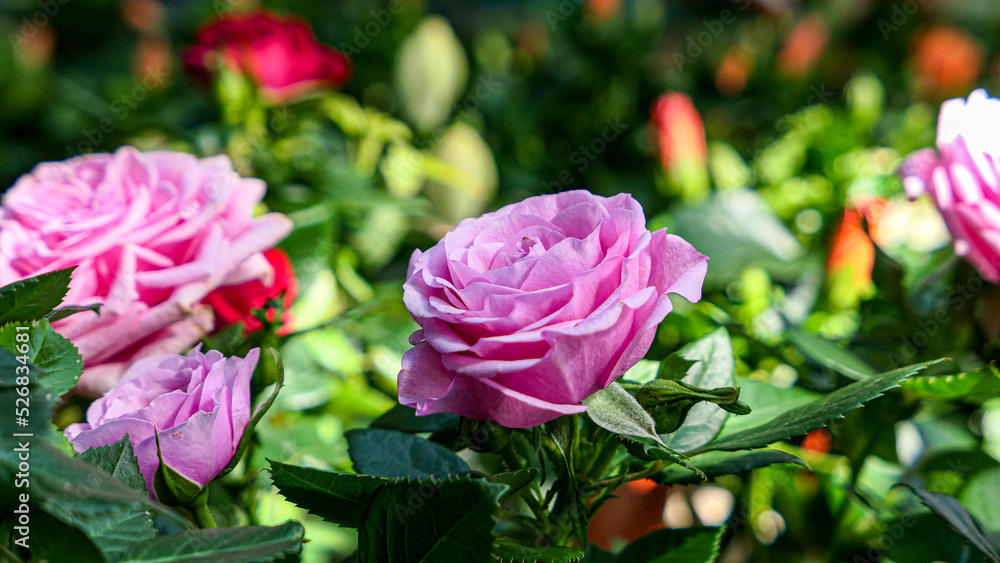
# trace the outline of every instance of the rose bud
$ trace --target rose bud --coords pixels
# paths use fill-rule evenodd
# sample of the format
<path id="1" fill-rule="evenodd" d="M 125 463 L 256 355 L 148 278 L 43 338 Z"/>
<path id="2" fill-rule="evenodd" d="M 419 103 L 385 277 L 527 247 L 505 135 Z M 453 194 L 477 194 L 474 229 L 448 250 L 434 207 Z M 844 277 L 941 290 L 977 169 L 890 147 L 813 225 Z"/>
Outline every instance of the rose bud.
<path id="1" fill-rule="evenodd" d="M 76 265 L 65 302 L 82 306 L 103 303 L 100 313 L 80 313 L 53 323 L 54 329 L 78 347 L 86 366 L 76 390 L 96 397 L 112 387 L 131 363 L 149 355 L 182 352 L 212 330 L 212 312 L 199 302 L 218 287 L 271 278 L 274 271 L 261 253 L 283 239 L 292 227 L 288 218 L 280 214 L 252 215 L 267 186 L 260 180 L 239 177 L 225 155 L 199 159 L 189 154 L 165 151 L 143 153 L 129 146 L 112 153 L 89 154 L 62 162 L 40 164 L 4 194 L 0 215 L 0 285 Z"/>
<path id="2" fill-rule="evenodd" d="M 642 207 L 627 193 L 605 199 L 581 190 L 534 197 L 473 219 L 466 219 L 427 252 L 414 251 L 404 287 L 404 303 L 421 328 L 409 338 L 414 347 L 405 354 L 398 380 L 400 403 L 417 408 L 417 414 L 452 413 L 479 420 L 490 420 L 506 427 L 531 427 L 566 414 L 586 411 L 581 401 L 616 380 L 647 353 L 659 324 L 672 309 L 669 293 L 676 293 L 693 302 L 699 300 L 708 260 L 680 237 L 646 229 Z"/>
<path id="3" fill-rule="evenodd" d="M 186 355 L 166 354 L 148 357 L 132 364 L 116 387 L 90 405 L 85 422 L 69 425 L 64 432 L 77 453 L 118 442 L 127 432 L 148 491 L 155 499 L 154 478 L 162 460 L 171 470 L 199 488 L 204 487 L 229 465 L 251 419 L 250 382 L 261 351 L 255 347 L 244 358 L 226 357 L 216 350 L 201 353 L 200 345 Z"/>

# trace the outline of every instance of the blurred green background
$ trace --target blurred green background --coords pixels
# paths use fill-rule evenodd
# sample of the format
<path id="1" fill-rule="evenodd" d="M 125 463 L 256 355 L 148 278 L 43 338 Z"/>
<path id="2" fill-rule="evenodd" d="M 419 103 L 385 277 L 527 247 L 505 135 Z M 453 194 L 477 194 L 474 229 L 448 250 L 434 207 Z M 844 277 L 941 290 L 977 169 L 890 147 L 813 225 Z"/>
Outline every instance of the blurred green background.
<path id="1" fill-rule="evenodd" d="M 288 386 L 259 430 L 260 445 L 241 478 L 262 467 L 264 458 L 350 471 L 342 431 L 365 424 L 395 402 L 395 379 L 413 324 L 402 304 L 400 287 L 412 249 L 428 247 L 458 220 L 533 195 L 582 188 L 604 195 L 629 191 L 642 203 L 651 227 L 669 227 L 712 258 L 704 301 L 694 306 L 678 302 L 647 357 L 656 360 L 721 324 L 732 334 L 745 400 L 752 406 L 835 389 L 850 380 L 825 357 L 843 350 L 880 371 L 943 355 L 955 359 L 938 374 L 971 373 L 975 384 L 962 388 L 924 379 L 849 416 L 809 442 L 784 444 L 812 463 L 812 471 L 779 466 L 720 481 L 730 525 L 722 561 L 973 561 L 973 553 L 893 482 L 904 481 L 954 495 L 998 537 L 1000 531 L 1000 378 L 987 364 L 997 358 L 999 293 L 953 257 L 941 220 L 927 200 L 906 201 L 894 172 L 906 153 L 933 144 L 938 104 L 979 87 L 997 90 L 1000 4 L 991 1 L 765 0 L 683 1 L 627 0 L 328 2 L 264 1 L 272 11 L 305 16 L 321 40 L 350 55 L 356 72 L 349 86 L 283 107 L 247 110 L 241 83 L 204 88 L 185 76 L 178 59 L 200 23 L 214 16 L 258 4 L 223 0 L 1 0 L 0 28 L 0 186 L 9 186 L 38 162 L 131 145 L 232 156 L 239 171 L 268 181 L 267 207 L 290 214 L 297 228 L 285 243 L 301 281 L 294 334 L 276 340 L 285 358 Z M 690 173 L 662 168 L 651 110 L 656 99 L 669 90 L 690 95 L 704 123 L 708 157 Z M 221 521 L 270 523 L 304 516 L 258 480 L 257 492 Z M 339 561 L 353 550 L 353 532 L 308 518 L 307 561 Z M 665 524 L 712 523 L 692 488 L 672 490 Z M 222 511 L 239 487 L 213 489 L 213 503 Z M 216 348 L 247 346 L 229 333 L 210 338 Z M 61 412 L 61 424 L 81 417 L 83 405 L 72 403 Z"/>

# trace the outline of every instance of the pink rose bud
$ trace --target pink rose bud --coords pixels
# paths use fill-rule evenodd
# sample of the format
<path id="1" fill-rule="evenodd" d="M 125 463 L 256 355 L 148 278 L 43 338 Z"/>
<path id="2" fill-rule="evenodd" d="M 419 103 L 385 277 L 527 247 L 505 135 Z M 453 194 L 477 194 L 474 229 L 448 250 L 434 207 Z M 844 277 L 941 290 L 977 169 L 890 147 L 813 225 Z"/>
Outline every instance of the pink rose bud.
<path id="1" fill-rule="evenodd" d="M 127 432 L 149 492 L 154 498 L 153 481 L 160 463 L 157 448 L 157 433 L 163 461 L 176 472 L 202 487 L 215 478 L 232 460 L 251 418 L 250 382 L 261 351 L 255 348 L 245 358 L 225 357 L 215 349 L 202 354 L 200 345 L 186 355 L 166 354 L 148 357 L 132 364 L 116 387 L 89 406 L 85 423 L 71 424 L 64 432 L 77 453 L 118 442 Z"/>
<path id="2" fill-rule="evenodd" d="M 507 427 L 531 427 L 566 414 L 586 411 L 579 402 L 613 382 L 647 353 L 659 324 L 673 308 L 667 294 L 676 293 L 693 302 L 699 300 L 708 260 L 683 239 L 660 230 L 652 233 L 646 228 L 642 207 L 627 193 L 604 199 L 582 190 L 534 197 L 473 219 L 466 219 L 427 252 L 414 251 L 404 287 L 404 302 L 421 329 L 409 338 L 414 347 L 405 354 L 398 380 L 400 403 L 417 408 L 417 414 L 452 413 L 480 420 L 491 420 Z"/>
<path id="3" fill-rule="evenodd" d="M 937 136 L 937 153 L 932 149 L 923 149 L 909 156 L 900 170 L 907 193 L 912 197 L 928 192 L 942 215 L 953 238 L 955 252 L 973 264 L 984 278 L 994 283 L 1000 281 L 1000 167 L 1000 146 L 997 142 L 996 132 L 1000 126 L 1000 100 L 990 97 L 985 90 L 979 89 L 971 93 L 968 99 L 952 99 L 942 105 L 939 117 Z"/>
<path id="4" fill-rule="evenodd" d="M 276 104 L 288 103 L 313 92 L 345 85 L 351 77 L 351 64 L 346 55 L 318 41 L 308 23 L 304 19 L 282 17 L 268 10 L 259 10 L 248 13 L 228 13 L 207 23 L 197 33 L 194 45 L 188 48 L 183 57 L 185 68 L 193 76 L 207 84 L 218 71 L 218 64 L 224 64 L 231 71 L 249 76 L 259 88 L 266 101 Z"/>
<path id="5" fill-rule="evenodd" d="M 258 279 L 270 284 L 274 271 L 262 253 L 284 238 L 292 226 L 287 217 L 279 214 L 252 216 L 266 189 L 262 180 L 239 177 L 225 155 L 201 159 L 188 154 L 166 151 L 143 153 L 127 146 L 111 154 L 91 154 L 56 163 L 41 163 L 4 194 L 0 215 L 0 285 L 71 266 L 77 266 L 64 303 L 76 305 L 104 304 L 100 314 L 81 313 L 53 323 L 55 330 L 72 341 L 83 356 L 85 368 L 77 390 L 97 397 L 115 384 L 130 363 L 145 356 L 185 351 L 213 328 L 211 309 L 198 304 L 216 288 Z"/>
<path id="6" fill-rule="evenodd" d="M 705 195 L 709 187 L 709 180 L 707 164 L 707 145 L 703 122 L 692 101 L 687 95 L 679 92 L 670 92 L 657 99 L 652 110 L 652 118 L 660 154 L 661 162 L 671 181 L 686 200 L 697 200 Z"/>

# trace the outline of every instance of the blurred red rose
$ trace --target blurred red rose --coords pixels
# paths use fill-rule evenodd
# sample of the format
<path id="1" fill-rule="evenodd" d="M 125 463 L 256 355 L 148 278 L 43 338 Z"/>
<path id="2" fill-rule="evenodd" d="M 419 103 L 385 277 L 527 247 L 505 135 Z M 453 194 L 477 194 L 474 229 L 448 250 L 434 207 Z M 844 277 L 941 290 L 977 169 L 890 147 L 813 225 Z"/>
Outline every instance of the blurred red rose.
<path id="1" fill-rule="evenodd" d="M 214 310 L 217 328 L 236 324 L 242 322 L 249 333 L 259 330 L 264 325 L 252 312 L 263 309 L 269 301 L 284 296 L 282 302 L 284 311 L 281 318 L 283 325 L 277 334 L 287 334 L 291 332 L 293 319 L 288 311 L 297 295 L 298 285 L 293 267 L 286 252 L 277 247 L 262 253 L 274 270 L 274 276 L 269 286 L 257 279 L 240 285 L 220 287 L 204 298 L 203 302 Z M 274 321 L 275 311 L 272 307 L 267 309 L 267 319 Z"/>
<path id="2" fill-rule="evenodd" d="M 232 71 L 246 74 L 257 84 L 265 101 L 277 104 L 286 103 L 318 90 L 341 87 L 349 81 L 351 74 L 351 64 L 346 55 L 318 41 L 308 23 L 300 18 L 285 18 L 266 10 L 238 14 L 226 14 L 205 24 L 196 34 L 195 45 L 189 47 L 183 57 L 185 68 L 195 78 L 208 83 L 217 70 L 217 65 L 220 61 Z"/>
<path id="3" fill-rule="evenodd" d="M 980 43 L 960 29 L 939 25 L 920 33 L 914 47 L 913 62 L 918 88 L 934 96 L 945 97 L 967 93 L 979 76 L 984 63 L 984 48 Z"/>

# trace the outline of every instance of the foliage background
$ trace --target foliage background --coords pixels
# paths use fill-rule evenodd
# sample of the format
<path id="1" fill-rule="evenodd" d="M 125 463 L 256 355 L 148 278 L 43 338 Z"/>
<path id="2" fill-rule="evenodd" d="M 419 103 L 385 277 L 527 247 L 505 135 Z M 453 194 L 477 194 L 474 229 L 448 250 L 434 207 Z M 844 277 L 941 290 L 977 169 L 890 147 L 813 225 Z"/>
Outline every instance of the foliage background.
<path id="1" fill-rule="evenodd" d="M 397 14 L 380 2 L 268 1 L 267 8 L 306 16 L 322 40 L 352 55 L 356 76 L 344 91 L 269 112 L 261 130 L 238 116 L 242 90 L 207 92 L 184 75 L 177 58 L 202 20 L 239 6 L 220 0 L 4 0 L 0 11 L 0 186 L 9 186 L 36 163 L 129 144 L 232 155 L 242 171 L 269 181 L 268 207 L 291 214 L 298 227 L 285 244 L 300 276 L 299 333 L 280 339 L 289 384 L 260 428 L 251 468 L 264 466 L 264 458 L 350 471 L 343 431 L 366 424 L 394 404 L 396 375 L 412 324 L 401 302 L 400 286 L 411 251 L 431 245 L 457 219 L 537 194 L 582 187 L 603 195 L 629 191 L 643 204 L 652 226 L 669 226 L 712 258 L 705 300 L 694 307 L 680 304 L 663 325 L 648 358 L 659 359 L 722 323 L 732 334 L 741 383 L 751 390 L 745 402 L 766 404 L 771 393 L 826 392 L 848 383 L 838 349 L 881 371 L 942 355 L 954 358 L 939 374 L 980 373 L 980 387 L 958 390 L 942 381 L 912 385 L 832 424 L 829 451 L 803 450 L 797 440 L 782 446 L 803 456 L 813 467 L 774 466 L 717 483 L 734 497 L 723 561 L 920 560 L 928 553 L 948 562 L 973 557 L 951 531 L 935 523 L 908 492 L 889 487 L 900 480 L 954 495 L 996 535 L 1000 535 L 1000 382 L 987 365 L 997 357 L 996 288 L 978 280 L 972 268 L 955 260 L 931 208 L 920 204 L 905 208 L 894 170 L 907 152 L 933 144 L 938 103 L 979 86 L 997 90 L 999 4 L 984 1 L 764 0 L 687 1 L 619 0 L 403 2 Z M 684 196 L 660 166 L 649 111 L 655 98 L 669 89 L 688 93 L 704 118 L 713 188 Z M 863 258 L 838 275 L 834 257 L 862 257 L 871 243 L 844 241 L 838 227 L 846 207 L 861 209 L 872 198 L 898 203 L 897 219 L 885 226 L 869 283 Z M 353 551 L 354 533 L 307 517 L 306 561 L 338 560 Z M 271 524 L 302 515 L 260 479 L 249 513 L 218 514 L 222 522 Z M 404 60 L 408 39 L 432 13 L 443 17 L 461 43 L 458 51 L 438 32 L 427 51 Z M 406 105 L 422 80 L 456 84 L 434 101 L 442 115 L 423 127 Z M 61 409 L 59 425 L 79 419 L 86 404 L 74 402 Z M 611 123 L 621 127 L 600 151 L 585 152 Z M 675 490 L 689 520 L 702 518 L 690 509 L 691 490 Z M 218 348 L 247 346 L 223 334 L 212 342 Z M 228 488 L 213 488 L 214 506 L 224 507 Z"/>

